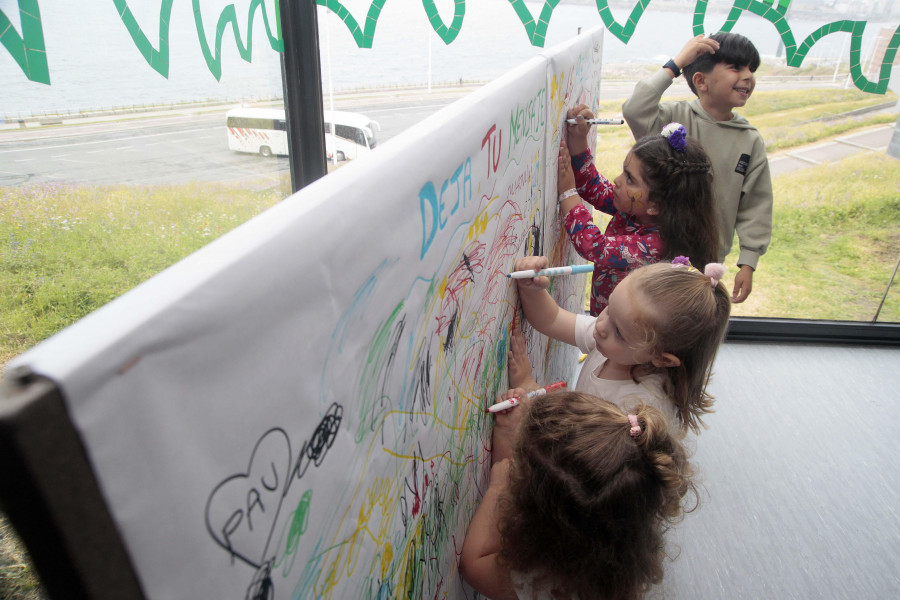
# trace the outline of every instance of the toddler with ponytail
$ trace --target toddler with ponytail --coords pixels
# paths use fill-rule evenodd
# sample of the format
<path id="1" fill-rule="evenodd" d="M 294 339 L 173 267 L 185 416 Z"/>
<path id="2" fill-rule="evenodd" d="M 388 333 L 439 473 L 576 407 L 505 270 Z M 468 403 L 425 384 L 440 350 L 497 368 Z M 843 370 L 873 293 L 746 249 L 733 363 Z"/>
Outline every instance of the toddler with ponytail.
<path id="1" fill-rule="evenodd" d="M 707 264 L 702 272 L 692 268 L 688 258 L 679 255 L 671 262 L 661 262 L 635 269 L 616 287 L 603 311 L 596 317 L 573 313 L 561 308 L 548 292 L 549 278 L 516 279 L 519 299 L 527 321 L 535 330 L 556 340 L 576 346 L 587 355 L 575 386 L 576 390 L 599 396 L 626 409 L 638 401 L 660 409 L 676 433 L 699 432 L 704 414 L 712 411 L 712 398 L 706 390 L 715 356 L 726 332 L 732 302 L 722 281 L 725 267 L 717 263 Z M 502 398 L 519 397 L 540 387 L 533 378 L 522 333 L 515 329 L 511 337 L 508 365 L 510 390 Z M 549 265 L 546 257 L 531 256 L 518 259 L 513 270 L 543 269 Z"/>
<path id="2" fill-rule="evenodd" d="M 718 259 L 719 227 L 712 185 L 711 161 L 698 141 L 686 136 L 686 129 L 680 123 L 670 123 L 660 133 L 646 136 L 635 143 L 624 159 L 623 173 L 611 184 L 594 166 L 587 139 L 592 113 L 586 105 L 578 105 L 566 114 L 574 122 L 567 125 L 568 141 L 561 144 L 558 160 L 558 190 L 561 214 L 566 231 L 578 254 L 594 264 L 590 303 L 592 315 L 599 315 L 615 287 L 632 269 L 680 255 L 690 256 L 694 266 L 699 269 Z M 603 232 L 597 228 L 582 200 L 613 217 Z"/>
<path id="3" fill-rule="evenodd" d="M 511 447 L 510 457 L 494 454 L 489 487 L 468 528 L 460 557 L 460 573 L 477 591 L 493 599 L 548 599 L 639 598 L 649 587 L 662 581 L 665 553 L 664 530 L 684 513 L 683 500 L 690 494 L 696 500 L 691 468 L 679 440 L 671 433 L 664 415 L 654 408 L 639 404 L 626 412 L 614 404 L 588 394 L 562 391 L 531 399 L 514 410 L 498 415 L 493 435 L 495 447 Z"/>

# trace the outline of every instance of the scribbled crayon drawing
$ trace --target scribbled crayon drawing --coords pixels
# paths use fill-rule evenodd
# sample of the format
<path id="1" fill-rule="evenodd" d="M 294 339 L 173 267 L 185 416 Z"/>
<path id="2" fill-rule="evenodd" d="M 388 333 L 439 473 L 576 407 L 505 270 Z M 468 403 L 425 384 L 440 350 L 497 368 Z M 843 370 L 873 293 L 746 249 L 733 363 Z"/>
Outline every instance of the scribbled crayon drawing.
<path id="1" fill-rule="evenodd" d="M 485 490 L 490 466 L 493 416 L 484 410 L 507 388 L 506 361 L 512 326 L 528 328 L 517 316 L 517 294 L 507 275 L 517 258 L 538 248 L 557 265 L 575 261 L 575 254 L 561 230 L 556 204 L 556 169 L 548 167 L 548 152 L 557 152 L 561 131 L 549 86 L 552 74 L 567 73 L 566 101 L 593 97 L 599 72 L 589 68 L 599 29 L 525 64 L 433 117 L 436 130 L 419 132 L 309 186 L 17 359 L 58 382 L 146 597 L 369 600 L 373 598 L 471 598 L 458 573 L 459 554 L 469 521 Z M 537 380 L 569 380 L 575 366 L 575 353 L 529 334 L 529 353 Z M 568 310 L 583 309 L 585 278 L 556 278 L 551 293 Z M 447 140 L 440 152 L 423 152 L 435 139 Z"/>
<path id="2" fill-rule="evenodd" d="M 506 387 L 506 355 L 517 308 L 516 296 L 507 276 L 517 257 L 540 247 L 559 263 L 575 259 L 556 212 L 555 171 L 546 169 L 546 149 L 559 143 L 560 130 L 549 109 L 545 70 L 525 95 L 510 99 L 495 123 L 472 135 L 471 155 L 457 160 L 442 181 L 426 182 L 414 198 L 423 216 L 416 258 L 381 259 L 359 282 L 333 328 L 323 364 L 320 404 L 341 406 L 339 429 L 324 429 L 343 457 L 338 465 L 330 457 L 307 466 L 340 474 L 326 487 L 308 488 L 290 467 L 298 433 L 274 427 L 262 435 L 244 462 L 211 491 L 206 514 L 212 542 L 246 574 L 247 597 L 338 598 L 462 598 L 468 594 L 457 572 L 458 556 L 468 523 L 484 491 L 490 463 L 490 433 L 494 417 L 484 411 Z M 565 379 L 574 363 L 572 354 L 549 350 L 547 340 L 527 334 L 537 378 Z M 569 99 L 590 97 L 584 90 L 597 88 L 590 65 L 592 46 L 582 41 L 574 55 L 565 57 Z M 583 279 L 556 280 L 552 291 L 561 303 L 577 311 L 583 302 Z M 433 267 L 398 288 L 396 274 L 418 263 Z M 386 313 L 377 307 L 388 297 L 393 308 Z"/>

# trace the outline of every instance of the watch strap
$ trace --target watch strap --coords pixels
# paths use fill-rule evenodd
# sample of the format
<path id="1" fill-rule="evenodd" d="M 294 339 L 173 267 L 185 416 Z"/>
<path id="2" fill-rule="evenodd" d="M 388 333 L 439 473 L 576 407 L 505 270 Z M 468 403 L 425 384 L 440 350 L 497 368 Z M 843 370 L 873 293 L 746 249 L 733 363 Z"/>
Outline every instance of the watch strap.
<path id="1" fill-rule="evenodd" d="M 663 68 L 669 68 L 674 74 L 675 79 L 681 75 L 681 71 L 674 61 L 674 59 L 669 59 L 663 66 Z"/>

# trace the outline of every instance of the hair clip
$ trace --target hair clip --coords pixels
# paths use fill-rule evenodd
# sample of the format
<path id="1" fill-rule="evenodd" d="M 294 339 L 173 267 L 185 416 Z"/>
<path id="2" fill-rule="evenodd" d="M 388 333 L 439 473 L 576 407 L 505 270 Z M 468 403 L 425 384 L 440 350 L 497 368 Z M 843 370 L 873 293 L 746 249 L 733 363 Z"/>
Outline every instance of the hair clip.
<path id="1" fill-rule="evenodd" d="M 631 425 L 630 434 L 633 439 L 641 435 L 642 431 L 638 419 L 637 415 L 628 414 L 628 418 Z"/>
<path id="2" fill-rule="evenodd" d="M 684 154 L 686 150 L 686 139 L 687 133 L 685 128 L 681 123 L 673 122 L 667 125 L 662 129 L 661 134 L 668 142 L 671 147 L 678 152 Z"/>
<path id="3" fill-rule="evenodd" d="M 690 267 L 690 261 L 688 257 L 679 255 L 674 258 L 671 263 L 673 268 L 684 267 Z"/>
<path id="4" fill-rule="evenodd" d="M 712 287 L 714 287 L 718 285 L 725 273 L 726 269 L 724 265 L 720 263 L 710 263 L 705 266 L 704 273 L 706 276 L 710 277 Z"/>

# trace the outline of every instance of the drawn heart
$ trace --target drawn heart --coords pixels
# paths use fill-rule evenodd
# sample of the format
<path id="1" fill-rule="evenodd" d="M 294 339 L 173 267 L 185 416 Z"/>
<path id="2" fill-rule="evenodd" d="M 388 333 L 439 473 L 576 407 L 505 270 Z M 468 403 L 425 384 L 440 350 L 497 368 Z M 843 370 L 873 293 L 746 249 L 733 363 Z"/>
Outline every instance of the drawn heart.
<path id="1" fill-rule="evenodd" d="M 291 449 L 287 434 L 282 429 L 274 428 L 264 434 L 256 444 L 250 457 L 246 471 L 230 476 L 218 484 L 208 498 L 205 515 L 207 528 L 214 541 L 234 557 L 239 558 L 257 569 L 267 560 L 268 549 L 280 509 L 291 468 Z"/>
<path id="2" fill-rule="evenodd" d="M 45 48 L 41 16 L 37 0 L 19 0 L 19 11 L 22 30 L 22 36 L 18 35 L 5 13 L 0 8 L 0 32 L 3 32 L 0 41 L 16 62 L 29 80 L 50 85 L 49 70 Z"/>

